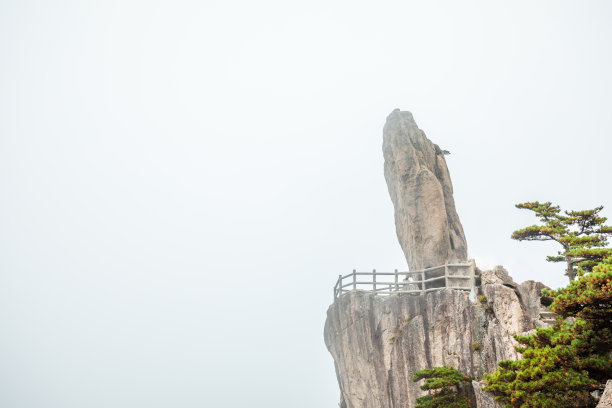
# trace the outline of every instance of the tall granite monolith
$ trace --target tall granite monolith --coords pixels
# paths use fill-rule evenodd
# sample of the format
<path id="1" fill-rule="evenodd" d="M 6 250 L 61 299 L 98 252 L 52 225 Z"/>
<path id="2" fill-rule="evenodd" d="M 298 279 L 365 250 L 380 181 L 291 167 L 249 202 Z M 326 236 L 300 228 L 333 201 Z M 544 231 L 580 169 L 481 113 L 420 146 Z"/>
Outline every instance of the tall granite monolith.
<path id="1" fill-rule="evenodd" d="M 395 211 L 396 232 L 410 270 L 418 270 L 453 262 L 467 261 L 467 243 L 460 220 L 455 208 L 452 184 L 443 151 L 428 139 L 423 131 L 419 129 L 410 112 L 396 109 L 387 118 L 383 132 L 384 174 Z"/>

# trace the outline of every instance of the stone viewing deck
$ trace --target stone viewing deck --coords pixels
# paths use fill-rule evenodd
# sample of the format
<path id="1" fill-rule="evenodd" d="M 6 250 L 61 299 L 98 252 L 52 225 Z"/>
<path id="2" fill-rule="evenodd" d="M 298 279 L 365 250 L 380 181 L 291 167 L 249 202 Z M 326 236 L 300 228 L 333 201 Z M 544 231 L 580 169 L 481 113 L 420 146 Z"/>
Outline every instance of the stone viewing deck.
<path id="1" fill-rule="evenodd" d="M 379 272 L 375 270 L 368 272 L 359 272 L 355 270 L 347 275 L 340 275 L 334 287 L 334 299 L 352 291 L 362 291 L 382 295 L 389 295 L 403 293 L 418 295 L 446 288 L 469 291 L 476 286 L 476 269 L 473 260 L 463 263 L 452 263 L 416 271 L 400 272 Z"/>

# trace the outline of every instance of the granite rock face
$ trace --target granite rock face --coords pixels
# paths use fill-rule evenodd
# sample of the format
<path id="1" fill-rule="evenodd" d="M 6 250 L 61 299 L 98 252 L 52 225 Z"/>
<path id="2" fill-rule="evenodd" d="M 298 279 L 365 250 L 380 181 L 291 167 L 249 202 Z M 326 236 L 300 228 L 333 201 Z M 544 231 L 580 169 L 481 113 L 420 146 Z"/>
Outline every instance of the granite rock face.
<path id="1" fill-rule="evenodd" d="M 493 395 L 482 390 L 482 387 L 480 383 L 476 381 L 472 381 L 472 385 L 474 392 L 475 400 L 475 404 L 477 407 L 496 408 L 503 408 L 504 404 L 500 402 L 495 401 Z"/>
<path id="2" fill-rule="evenodd" d="M 410 270 L 418 270 L 451 262 L 467 260 L 467 245 L 462 226 L 455 208 L 451 180 L 442 150 L 428 139 L 423 131 L 418 128 L 411 113 L 396 109 L 387 118 L 383 133 L 384 173 L 388 188 L 395 210 L 395 220 L 397 236 L 408 263 Z"/>
<path id="3" fill-rule="evenodd" d="M 519 285 L 513 288 L 508 285 L 509 277 L 505 281 L 483 282 L 479 292 L 485 296 L 474 302 L 470 301 L 467 292 L 445 289 L 419 296 L 400 294 L 383 297 L 360 291 L 350 292 L 339 297 L 328 309 L 324 333 L 326 346 L 333 357 L 341 393 L 341 405 L 347 408 L 414 408 L 416 398 L 425 394 L 411 378 L 417 370 L 446 365 L 456 368 L 480 381 L 485 372 L 493 372 L 500 360 L 520 358 L 514 348 L 517 344 L 512 335 L 534 329 L 539 324 L 532 309 L 539 301 L 539 292 L 525 289 L 521 295 Z M 480 392 L 481 407 L 493 407 L 491 397 Z M 484 271 L 483 278 L 491 277 L 497 273 Z"/>
<path id="4" fill-rule="evenodd" d="M 606 386 L 597 406 L 597 408 L 612 408 L 612 380 L 608 380 L 606 384 Z"/>

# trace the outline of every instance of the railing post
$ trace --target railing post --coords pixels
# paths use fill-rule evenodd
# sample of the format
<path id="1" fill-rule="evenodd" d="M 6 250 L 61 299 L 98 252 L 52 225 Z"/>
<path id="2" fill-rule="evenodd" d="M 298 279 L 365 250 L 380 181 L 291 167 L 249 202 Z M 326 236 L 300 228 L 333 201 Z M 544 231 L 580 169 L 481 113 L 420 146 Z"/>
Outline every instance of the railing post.
<path id="1" fill-rule="evenodd" d="M 421 277 L 421 294 L 425 294 L 426 287 L 425 286 L 425 272 L 423 269 L 420 273 Z"/>
<path id="2" fill-rule="evenodd" d="M 395 275 L 394 276 L 395 286 L 395 290 L 398 291 L 399 291 L 398 278 L 398 271 L 396 268 L 394 271 Z"/>
<path id="3" fill-rule="evenodd" d="M 377 290 L 376 283 L 376 271 L 377 270 L 373 269 L 373 290 L 375 295 Z"/>
<path id="4" fill-rule="evenodd" d="M 475 288 L 475 261 L 472 259 L 470 262 L 470 277 L 471 277 L 470 281 L 471 285 L 469 285 L 473 288 Z"/>
<path id="5" fill-rule="evenodd" d="M 448 285 L 448 268 L 447 264 L 444 265 L 445 286 L 446 288 L 450 287 Z"/>
<path id="6" fill-rule="evenodd" d="M 353 277 L 352 275 L 353 283 L 353 291 L 355 291 L 357 290 L 356 275 L 357 277 L 356 272 L 356 271 L 357 270 L 353 269 Z"/>
<path id="7" fill-rule="evenodd" d="M 334 302 L 336 300 L 337 296 L 338 281 L 337 281 L 333 289 Z"/>

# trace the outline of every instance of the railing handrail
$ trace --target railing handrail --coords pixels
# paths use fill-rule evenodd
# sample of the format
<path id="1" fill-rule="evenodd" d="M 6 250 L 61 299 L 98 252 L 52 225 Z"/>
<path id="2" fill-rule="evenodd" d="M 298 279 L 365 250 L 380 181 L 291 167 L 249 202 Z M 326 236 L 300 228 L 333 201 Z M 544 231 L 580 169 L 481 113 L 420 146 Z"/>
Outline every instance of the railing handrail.
<path id="1" fill-rule="evenodd" d="M 471 290 L 475 283 L 475 265 L 473 261 L 462 263 L 456 262 L 414 271 L 398 271 L 397 269 L 392 272 L 379 272 L 374 269 L 370 272 L 358 272 L 354 269 L 352 273 L 345 275 L 339 275 L 334 288 L 334 300 L 341 295 L 352 291 L 361 290 L 371 293 L 385 295 L 401 293 L 424 294 L 429 292 L 446 288 L 461 290 Z M 456 274 L 450 274 L 450 268 L 462 268 L 468 273 Z M 439 276 L 426 276 L 430 273 L 441 269 L 445 270 L 443 274 Z M 358 281 L 357 276 L 371 276 L 373 279 L 366 281 Z M 431 287 L 432 282 L 444 280 L 443 286 L 439 286 Z M 377 279 L 377 277 L 388 277 L 390 276 L 394 277 L 393 281 L 389 281 Z M 358 288 L 358 285 L 367 285 L 368 289 Z M 465 284 L 458 285 L 456 280 L 464 281 Z M 345 283 L 343 281 L 348 278 L 352 278 L 349 282 Z M 351 286 L 351 289 L 344 289 Z M 402 281 L 398 277 L 403 277 Z M 449 285 L 449 282 L 454 284 Z M 469 281 L 465 282 L 467 278 Z"/>

